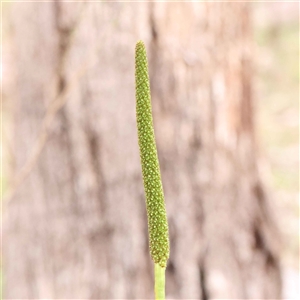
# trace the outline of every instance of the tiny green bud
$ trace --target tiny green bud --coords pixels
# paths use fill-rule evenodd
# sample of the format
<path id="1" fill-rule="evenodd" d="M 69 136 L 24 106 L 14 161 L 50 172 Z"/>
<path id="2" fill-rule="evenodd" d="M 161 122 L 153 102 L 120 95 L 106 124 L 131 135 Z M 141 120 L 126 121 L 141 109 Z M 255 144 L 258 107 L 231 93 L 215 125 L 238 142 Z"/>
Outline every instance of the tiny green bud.
<path id="1" fill-rule="evenodd" d="M 138 138 L 143 179 L 146 198 L 146 203 L 148 222 L 150 253 L 154 262 L 165 268 L 169 255 L 169 245 L 168 226 L 162 185 L 158 158 L 155 140 L 154 130 L 152 116 L 150 89 L 146 51 L 144 43 L 140 41 L 136 44 L 135 61 L 136 98 L 136 110 L 138 133 Z"/>

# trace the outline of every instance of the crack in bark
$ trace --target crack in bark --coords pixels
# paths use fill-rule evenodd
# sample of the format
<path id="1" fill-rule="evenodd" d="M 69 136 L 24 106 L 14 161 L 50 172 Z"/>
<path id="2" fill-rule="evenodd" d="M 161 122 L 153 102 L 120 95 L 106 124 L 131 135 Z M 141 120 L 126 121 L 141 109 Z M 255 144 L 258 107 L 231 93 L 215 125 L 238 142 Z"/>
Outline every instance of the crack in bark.
<path id="1" fill-rule="evenodd" d="M 55 22 L 56 28 L 58 32 L 58 51 L 57 78 L 58 82 L 57 93 L 58 95 L 63 93 L 66 88 L 66 79 L 63 72 L 64 68 L 65 61 L 68 50 L 70 46 L 70 41 L 71 33 L 75 30 L 74 26 L 67 27 L 63 27 L 61 24 L 63 14 L 60 0 L 55 2 L 53 2 L 55 15 Z M 64 131 L 63 135 L 65 136 L 66 140 L 66 144 L 68 155 L 68 164 L 70 167 L 70 171 L 72 186 L 72 190 L 73 198 L 77 204 L 78 200 L 77 194 L 75 190 L 76 182 L 76 169 L 74 163 L 72 146 L 72 142 L 70 134 L 70 125 L 65 111 L 65 107 L 62 107 L 60 111 L 62 122 L 65 126 L 63 127 Z M 78 208 L 72 207 L 75 208 L 76 215 L 78 215 Z"/>
<path id="2" fill-rule="evenodd" d="M 206 278 L 206 274 L 205 265 L 203 261 L 202 261 L 199 266 L 199 271 L 200 283 L 200 287 L 202 300 L 208 300 L 209 298 L 209 294 L 207 288 Z"/>

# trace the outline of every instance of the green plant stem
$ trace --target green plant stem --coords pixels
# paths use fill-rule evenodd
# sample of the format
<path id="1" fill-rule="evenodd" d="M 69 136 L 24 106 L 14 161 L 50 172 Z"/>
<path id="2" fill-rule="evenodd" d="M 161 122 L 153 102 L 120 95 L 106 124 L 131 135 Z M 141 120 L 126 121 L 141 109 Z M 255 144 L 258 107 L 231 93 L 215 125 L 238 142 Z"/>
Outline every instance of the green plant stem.
<path id="1" fill-rule="evenodd" d="M 160 266 L 158 263 L 155 263 L 155 299 L 158 300 L 165 300 L 165 268 Z"/>

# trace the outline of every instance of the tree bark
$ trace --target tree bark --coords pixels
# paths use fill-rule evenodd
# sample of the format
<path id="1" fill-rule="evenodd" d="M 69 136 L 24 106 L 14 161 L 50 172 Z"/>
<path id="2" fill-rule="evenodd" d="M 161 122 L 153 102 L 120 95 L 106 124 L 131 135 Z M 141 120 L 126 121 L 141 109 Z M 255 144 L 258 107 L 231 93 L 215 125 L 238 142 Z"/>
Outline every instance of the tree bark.
<path id="1" fill-rule="evenodd" d="M 17 75 L 12 95 L 14 102 L 15 193 L 4 208 L 3 249 L 4 279 L 4 299 L 58 298 L 65 299 L 153 299 L 153 264 L 149 256 L 145 204 L 138 149 L 135 113 L 134 60 L 135 42 L 140 39 L 144 40 L 148 50 L 154 122 L 170 229 L 171 253 L 166 276 L 166 294 L 168 298 L 197 299 L 221 298 L 226 299 L 274 299 L 280 297 L 280 268 L 276 245 L 276 231 L 264 186 L 260 178 L 258 154 L 256 148 L 252 88 L 252 57 L 251 22 L 249 6 L 243 3 L 94 3 L 90 2 L 70 3 L 57 1 L 45 3 L 14 3 L 12 7 L 15 59 Z"/>

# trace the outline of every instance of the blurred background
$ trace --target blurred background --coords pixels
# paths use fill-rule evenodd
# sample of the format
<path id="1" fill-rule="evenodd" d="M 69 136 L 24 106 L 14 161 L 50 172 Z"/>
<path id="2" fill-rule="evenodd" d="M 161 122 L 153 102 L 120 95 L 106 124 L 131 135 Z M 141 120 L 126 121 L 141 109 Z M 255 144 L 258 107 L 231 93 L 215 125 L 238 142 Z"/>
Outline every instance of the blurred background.
<path id="1" fill-rule="evenodd" d="M 2 2 L 2 57 L 1 61 L 2 101 L 1 177 L 2 195 L 2 294 L 5 299 L 153 299 L 153 268 L 148 249 L 147 223 L 137 141 L 135 117 L 134 56 L 135 44 L 140 38 L 145 42 L 148 53 L 154 122 L 170 230 L 171 253 L 166 275 L 166 296 L 171 299 L 299 299 L 299 2 L 221 3 L 189 2 L 167 3 L 149 2 L 141 3 L 76 1 L 72 2 L 12 2 Z"/>

